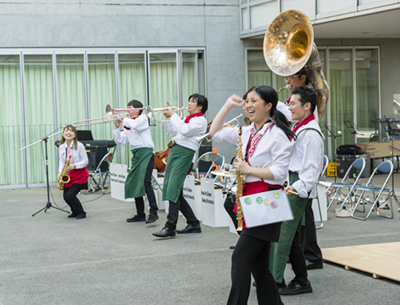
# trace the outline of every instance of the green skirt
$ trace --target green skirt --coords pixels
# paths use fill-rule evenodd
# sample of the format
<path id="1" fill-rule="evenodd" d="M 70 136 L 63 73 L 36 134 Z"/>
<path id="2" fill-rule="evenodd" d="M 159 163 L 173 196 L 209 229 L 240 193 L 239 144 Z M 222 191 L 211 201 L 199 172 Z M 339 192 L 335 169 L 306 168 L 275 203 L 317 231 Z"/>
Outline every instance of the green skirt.
<path id="1" fill-rule="evenodd" d="M 188 172 L 191 166 L 193 158 L 195 151 L 177 144 L 173 143 L 169 154 L 165 172 L 163 187 L 163 200 L 168 200 L 176 203 L 178 199 Z"/>
<path id="2" fill-rule="evenodd" d="M 153 154 L 153 148 L 139 148 L 131 150 L 132 154 L 131 163 L 131 168 L 127 176 L 125 184 L 125 199 L 130 198 L 135 198 L 144 196 L 146 194 L 145 191 L 144 181 L 146 173 L 147 168 L 150 160 Z"/>
<path id="3" fill-rule="evenodd" d="M 297 195 L 292 194 L 288 197 L 290 205 L 293 215 L 294 219 L 289 221 L 283 221 L 280 232 L 279 241 L 271 243 L 270 258 L 270 270 L 273 275 L 276 282 L 281 283 L 283 282 L 283 277 L 287 262 L 293 240 L 296 231 L 303 217 L 304 212 L 309 198 L 301 198 Z M 289 172 L 289 185 L 293 185 L 293 183 L 299 180 L 298 173 L 294 172 Z"/>

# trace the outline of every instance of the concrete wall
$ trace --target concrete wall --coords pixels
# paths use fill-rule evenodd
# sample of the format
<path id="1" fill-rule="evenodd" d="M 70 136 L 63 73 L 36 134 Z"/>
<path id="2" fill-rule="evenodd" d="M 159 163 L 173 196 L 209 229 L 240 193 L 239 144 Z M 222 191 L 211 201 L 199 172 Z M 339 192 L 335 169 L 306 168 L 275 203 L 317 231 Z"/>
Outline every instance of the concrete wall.
<path id="1" fill-rule="evenodd" d="M 138 47 L 142 48 L 167 47 L 206 47 L 206 90 L 210 103 L 208 117 L 210 121 L 218 111 L 219 107 L 231 94 L 244 92 L 244 52 L 243 43 L 240 38 L 239 0 L 233 0 L 109 0 L 16 0 L 12 3 L 6 2 L 0 3 L 0 48 L 37 48 L 124 47 Z M 223 154 L 232 152 L 227 146 L 216 145 Z"/>

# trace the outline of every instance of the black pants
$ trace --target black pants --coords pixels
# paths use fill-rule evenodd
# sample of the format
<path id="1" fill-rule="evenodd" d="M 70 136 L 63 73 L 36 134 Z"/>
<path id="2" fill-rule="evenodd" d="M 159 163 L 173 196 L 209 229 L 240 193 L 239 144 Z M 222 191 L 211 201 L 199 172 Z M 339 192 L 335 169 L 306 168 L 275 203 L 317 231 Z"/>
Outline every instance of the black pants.
<path id="1" fill-rule="evenodd" d="M 199 222 L 190 206 L 186 200 L 183 195 L 183 185 L 182 188 L 180 192 L 180 194 L 176 203 L 169 201 L 169 211 L 167 217 L 167 221 L 165 225 L 167 227 L 172 230 L 176 230 L 176 227 L 179 215 L 179 211 L 181 211 L 187 221 L 187 224 L 196 225 L 200 224 L 199 223 Z M 191 171 L 192 166 L 191 165 L 187 174 L 189 174 Z"/>
<path id="2" fill-rule="evenodd" d="M 302 244 L 303 250 L 304 255 L 306 260 L 314 264 L 319 264 L 323 262 L 322 257 L 322 253 L 320 248 L 317 242 L 317 237 L 315 225 L 314 214 L 312 208 L 312 199 L 309 199 L 308 204 L 305 210 L 305 226 L 300 227 L 300 239 Z"/>
<path id="3" fill-rule="evenodd" d="M 144 182 L 145 190 L 149 203 L 150 210 L 150 214 L 157 214 L 158 208 L 153 188 L 151 184 L 152 172 L 153 172 L 154 164 L 154 154 L 153 154 L 150 160 L 146 170 L 145 178 Z M 135 200 L 136 207 L 137 211 L 137 215 L 145 217 L 144 206 L 144 201 L 143 197 L 136 197 Z"/>
<path id="4" fill-rule="evenodd" d="M 82 189 L 86 187 L 86 183 L 84 184 L 73 184 L 69 187 L 64 187 L 63 193 L 63 197 L 65 201 L 70 207 L 73 214 L 77 215 L 82 214 L 86 214 L 83 208 L 81 203 L 77 197 L 77 195 Z"/>
<path id="5" fill-rule="evenodd" d="M 233 223 L 236 229 L 237 229 L 238 225 L 237 216 L 235 212 L 233 210 L 235 205 L 236 197 L 235 195 L 228 195 L 224 203 L 224 207 L 226 211 L 232 220 Z"/>
<path id="6" fill-rule="evenodd" d="M 269 262 L 270 242 L 255 238 L 247 235 L 241 234 L 232 256 L 231 278 L 232 284 L 227 305 L 243 305 L 247 304 L 250 291 L 251 281 L 251 275 L 252 273 L 257 284 L 256 289 L 258 304 L 265 304 L 278 305 L 283 304 L 280 297 L 274 278 L 269 269 Z"/>

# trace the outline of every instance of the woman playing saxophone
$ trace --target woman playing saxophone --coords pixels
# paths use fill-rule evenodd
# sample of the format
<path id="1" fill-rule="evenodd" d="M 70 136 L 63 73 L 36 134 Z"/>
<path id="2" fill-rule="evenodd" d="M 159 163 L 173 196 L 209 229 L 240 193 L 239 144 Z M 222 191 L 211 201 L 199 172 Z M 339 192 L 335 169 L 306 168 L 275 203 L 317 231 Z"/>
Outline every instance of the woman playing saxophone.
<path id="1" fill-rule="evenodd" d="M 86 217 L 86 213 L 83 208 L 81 203 L 77 197 L 78 192 L 87 187 L 87 183 L 89 176 L 86 166 L 88 163 L 88 159 L 85 148 L 82 143 L 78 142 L 77 137 L 77 132 L 75 127 L 71 125 L 64 126 L 64 128 L 60 146 L 59 147 L 59 165 L 57 181 L 60 181 L 66 171 L 70 178 L 68 182 L 64 184 L 63 193 L 63 198 L 70 207 L 72 213 L 67 217 L 81 219 Z M 69 163 L 67 161 L 70 156 Z M 65 169 L 63 168 L 67 165 Z"/>
<path id="2" fill-rule="evenodd" d="M 217 141 L 226 142 L 237 145 L 239 139 L 243 143 L 241 150 L 244 159 L 236 158 L 234 166 L 244 177 L 242 192 L 244 196 L 276 189 L 283 189 L 285 180 L 287 176 L 294 135 L 285 116 L 277 110 L 278 95 L 273 88 L 266 86 L 255 86 L 248 91 L 246 102 L 237 95 L 230 96 L 213 121 L 209 134 Z M 246 220 L 243 218 L 243 229 L 232 256 L 231 277 L 232 281 L 228 304 L 247 304 L 250 288 L 252 273 L 257 283 L 257 296 L 259 304 L 282 304 L 276 283 L 269 269 L 269 260 L 270 242 L 278 242 L 281 223 L 277 223 L 251 228 L 246 228 Z M 222 128 L 226 118 L 232 109 L 241 107 L 246 105 L 251 125 L 242 128 L 241 140 L 239 136 L 239 128 Z"/>

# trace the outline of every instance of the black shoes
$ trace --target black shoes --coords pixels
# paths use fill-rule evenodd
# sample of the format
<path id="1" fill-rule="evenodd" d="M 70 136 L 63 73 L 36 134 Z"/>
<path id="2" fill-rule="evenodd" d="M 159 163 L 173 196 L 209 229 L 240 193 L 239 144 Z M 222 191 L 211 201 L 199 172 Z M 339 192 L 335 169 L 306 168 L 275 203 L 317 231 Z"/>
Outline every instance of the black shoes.
<path id="1" fill-rule="evenodd" d="M 323 263 L 322 262 L 320 263 L 314 263 L 307 260 L 306 261 L 306 266 L 307 270 L 320 269 L 324 268 L 323 267 Z"/>
<path id="2" fill-rule="evenodd" d="M 82 219 L 86 218 L 86 213 L 81 213 L 83 214 L 78 214 L 76 217 L 76 219 Z"/>
<path id="3" fill-rule="evenodd" d="M 156 214 L 150 214 L 145 222 L 147 224 L 152 223 L 159 219 L 158 215 Z"/>
<path id="4" fill-rule="evenodd" d="M 131 218 L 126 219 L 127 222 L 142 222 L 146 221 L 145 216 L 142 216 L 136 215 Z"/>
<path id="5" fill-rule="evenodd" d="M 67 216 L 69 218 L 74 218 L 78 216 L 74 213 L 72 213 Z"/>
<path id="6" fill-rule="evenodd" d="M 298 282 L 294 280 L 292 280 L 289 284 L 289 285 L 283 288 L 280 288 L 279 291 L 280 295 L 295 295 L 299 294 L 310 293 L 312 292 L 312 288 L 310 283 L 308 280 L 307 283 L 308 284 L 302 285 Z"/>
<path id="7" fill-rule="evenodd" d="M 171 237 L 175 236 L 175 231 L 168 228 L 169 227 L 165 227 L 160 231 L 152 234 L 155 236 L 158 237 Z"/>
<path id="8" fill-rule="evenodd" d="M 233 245 L 229 247 L 229 249 L 234 250 L 235 249 L 235 245 Z"/>
<path id="9" fill-rule="evenodd" d="M 180 234 L 193 233 L 201 233 L 201 229 L 200 224 L 194 225 L 189 224 L 182 230 L 177 230 L 176 232 Z"/>

